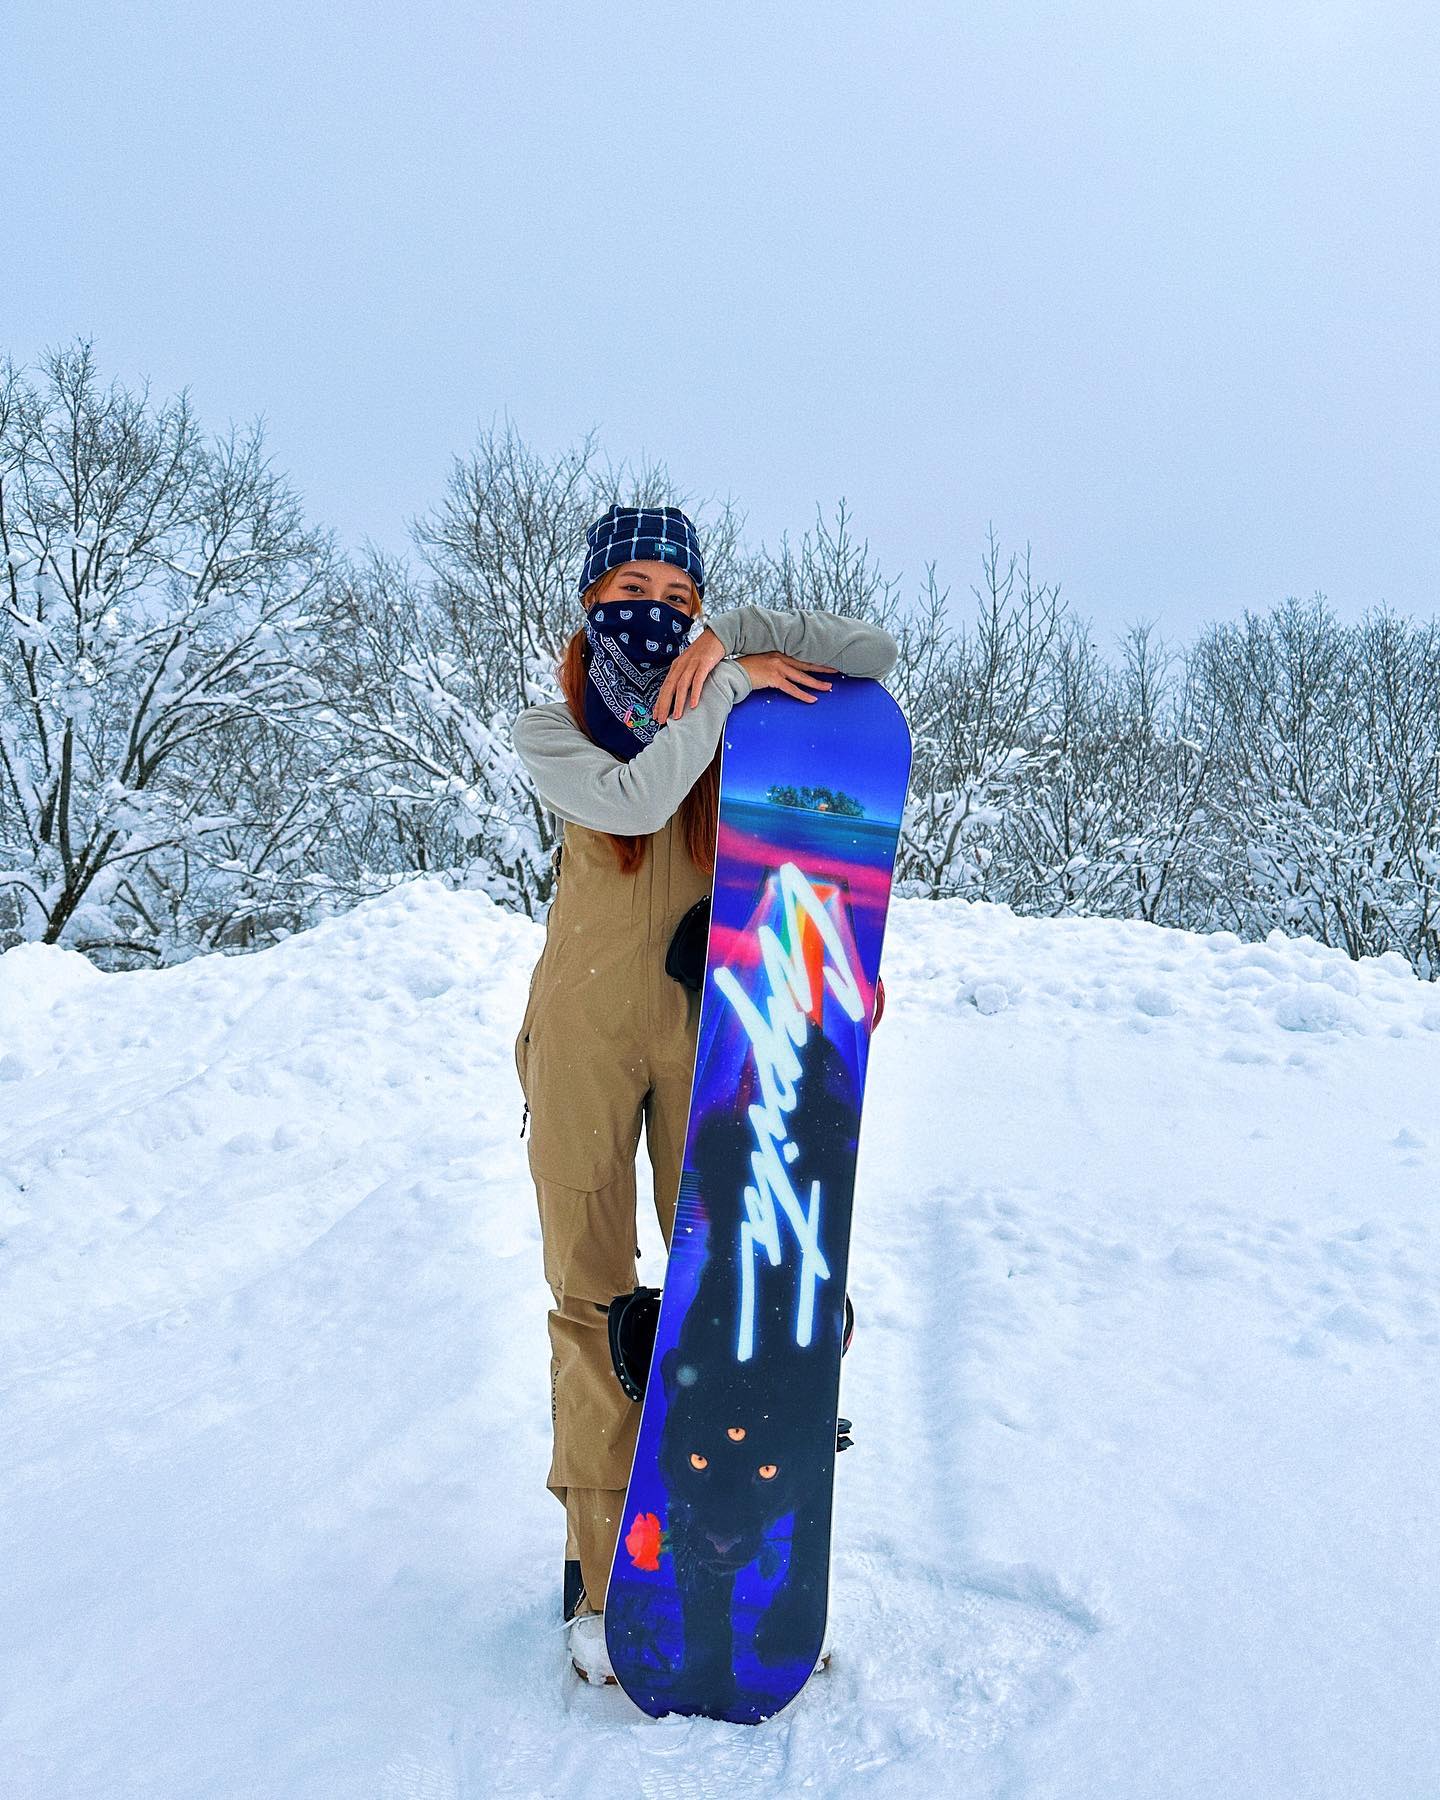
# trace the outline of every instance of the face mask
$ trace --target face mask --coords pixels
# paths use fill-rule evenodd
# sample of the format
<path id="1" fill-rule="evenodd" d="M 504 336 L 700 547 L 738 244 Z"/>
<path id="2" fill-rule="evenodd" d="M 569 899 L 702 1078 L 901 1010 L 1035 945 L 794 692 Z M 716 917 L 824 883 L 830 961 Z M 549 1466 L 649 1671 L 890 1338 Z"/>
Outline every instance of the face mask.
<path id="1" fill-rule="evenodd" d="M 593 649 L 596 637 L 602 638 L 618 663 L 628 661 L 638 669 L 668 664 L 686 643 L 691 624 L 690 612 L 665 602 L 649 602 L 642 599 L 618 600 L 613 597 L 588 609 L 586 627 Z"/>
<path id="2" fill-rule="evenodd" d="M 671 663 L 687 643 L 692 621 L 689 611 L 667 603 L 612 597 L 589 608 L 585 625 L 591 656 L 585 696 L 586 720 L 596 741 L 626 761 L 652 740 L 657 729 L 652 710 Z"/>

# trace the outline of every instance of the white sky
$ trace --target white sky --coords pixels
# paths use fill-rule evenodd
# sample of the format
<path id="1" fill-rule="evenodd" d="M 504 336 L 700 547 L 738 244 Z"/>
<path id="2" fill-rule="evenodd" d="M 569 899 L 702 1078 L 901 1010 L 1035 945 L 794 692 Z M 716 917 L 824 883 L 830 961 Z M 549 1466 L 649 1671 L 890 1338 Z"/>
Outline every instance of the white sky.
<path id="1" fill-rule="evenodd" d="M 105 373 L 191 391 L 207 424 L 265 416 L 273 456 L 345 541 L 403 545 L 406 519 L 439 497 L 451 455 L 507 416 L 534 448 L 553 453 L 593 428 L 612 462 L 656 457 L 693 497 L 733 495 L 756 543 L 799 534 L 843 495 L 882 566 L 912 592 L 928 559 L 961 599 L 978 576 L 988 521 L 1107 636 L 1142 614 L 1181 638 L 1199 621 L 1322 589 L 1346 617 L 1380 601 L 1429 617 L 1440 593 L 1436 328 L 1440 313 L 1440 13 L 1417 0 L 961 5 L 617 6 L 522 0 L 505 5 L 74 4 L 9 7 L 3 107 L 8 260 L 0 290 L 0 347 L 24 361 L 79 334 L 92 336 Z"/>

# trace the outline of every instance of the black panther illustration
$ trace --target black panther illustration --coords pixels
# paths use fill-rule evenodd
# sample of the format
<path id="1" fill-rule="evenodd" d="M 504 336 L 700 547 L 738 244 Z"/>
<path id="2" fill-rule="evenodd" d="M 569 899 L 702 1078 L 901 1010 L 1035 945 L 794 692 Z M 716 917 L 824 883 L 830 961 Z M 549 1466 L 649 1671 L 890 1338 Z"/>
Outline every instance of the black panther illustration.
<path id="1" fill-rule="evenodd" d="M 737 1361 L 741 1294 L 740 1226 L 745 1217 L 744 1188 L 756 1180 L 750 1159 L 758 1144 L 747 1107 L 764 1102 L 752 1060 L 734 1105 L 711 1113 L 698 1134 L 694 1163 L 708 1226 L 706 1259 L 677 1341 L 659 1362 L 666 1400 L 658 1459 L 668 1496 L 668 1539 L 682 1602 L 683 1664 L 678 1687 L 713 1700 L 735 1688 L 734 1591 L 738 1574 L 766 1551 L 765 1534 L 784 1515 L 794 1513 L 788 1574 L 755 1627 L 754 1652 L 767 1665 L 818 1655 L 825 1614 L 838 1377 L 849 1230 L 827 1231 L 832 1215 L 846 1225 L 853 1190 L 858 1119 L 853 1083 L 835 1046 L 814 1029 L 797 1053 L 802 1063 L 793 1111 L 782 1117 L 798 1156 L 784 1164 L 791 1186 L 808 1209 L 813 1182 L 820 1183 L 820 1246 L 829 1274 L 814 1287 L 813 1328 L 808 1346 L 797 1344 L 797 1310 L 807 1303 L 800 1287 L 801 1249 L 789 1224 L 780 1217 L 781 1262 L 773 1268 L 763 1250 L 754 1255 L 754 1354 Z"/>

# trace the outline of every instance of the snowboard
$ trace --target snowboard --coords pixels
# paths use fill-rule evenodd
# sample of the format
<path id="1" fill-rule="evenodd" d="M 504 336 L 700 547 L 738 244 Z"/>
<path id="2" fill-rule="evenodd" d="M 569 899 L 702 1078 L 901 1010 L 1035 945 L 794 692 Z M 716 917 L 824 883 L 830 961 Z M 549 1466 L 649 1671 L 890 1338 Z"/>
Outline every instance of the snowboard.
<path id="1" fill-rule="evenodd" d="M 682 1174 L 635 1454 L 604 1609 L 607 1648 L 618 1682 L 641 1709 L 758 1724 L 792 1700 L 816 1668 L 826 1625 L 845 1292 L 859 1128 L 886 915 L 911 759 L 910 735 L 898 703 L 877 680 L 834 674 L 813 703 L 767 688 L 734 705 L 723 733 L 716 866 Z"/>

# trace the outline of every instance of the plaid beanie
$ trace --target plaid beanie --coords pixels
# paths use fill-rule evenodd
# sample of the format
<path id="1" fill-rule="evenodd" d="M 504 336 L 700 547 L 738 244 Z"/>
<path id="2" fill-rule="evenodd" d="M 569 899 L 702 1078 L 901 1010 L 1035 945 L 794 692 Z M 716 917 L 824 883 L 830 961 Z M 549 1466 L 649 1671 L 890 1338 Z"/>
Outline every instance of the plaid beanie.
<path id="1" fill-rule="evenodd" d="M 693 524 L 678 507 L 626 508 L 614 505 L 586 531 L 587 550 L 578 587 L 582 594 L 609 568 L 632 561 L 661 561 L 670 563 L 690 575 L 699 594 L 704 595 L 704 566 Z"/>

